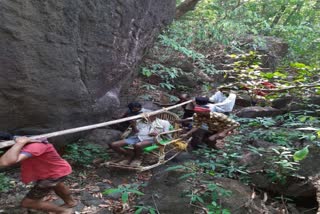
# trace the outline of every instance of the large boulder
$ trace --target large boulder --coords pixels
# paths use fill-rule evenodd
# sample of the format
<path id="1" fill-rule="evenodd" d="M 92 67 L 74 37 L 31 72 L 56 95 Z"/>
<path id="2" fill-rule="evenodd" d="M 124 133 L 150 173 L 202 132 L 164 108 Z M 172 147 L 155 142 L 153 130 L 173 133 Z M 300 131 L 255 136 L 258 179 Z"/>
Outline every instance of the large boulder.
<path id="1" fill-rule="evenodd" d="M 317 108 L 320 104 L 320 96 L 316 96 L 304 97 L 303 98 L 299 97 L 287 96 L 283 96 L 285 97 L 281 97 L 272 101 L 272 107 L 286 111 L 295 111 L 306 110 L 313 111 L 315 115 L 318 111 L 316 110 Z"/>
<path id="2" fill-rule="evenodd" d="M 260 38 L 260 39 L 264 40 L 264 44 L 259 46 L 258 48 L 257 48 L 260 53 L 264 53 L 265 55 L 261 58 L 262 63 L 262 67 L 266 68 L 270 68 L 271 70 L 275 70 L 277 66 L 280 62 L 282 58 L 283 58 L 287 55 L 289 46 L 288 45 L 285 41 L 279 38 L 275 37 L 263 36 L 265 37 Z"/>
<path id="3" fill-rule="evenodd" d="M 169 0 L 127 0 L 119 1 L 115 0 L 101 1 L 79 0 L 68 1 L 58 0 L 28 1 L 20 1 L 2 0 L 0 4 L 0 62 L 1 66 L 0 79 L 1 90 L 0 99 L 0 130 L 4 130 L 17 133 L 23 131 L 31 132 L 35 130 L 42 132 L 47 132 L 109 120 L 115 108 L 119 106 L 119 96 L 130 83 L 145 50 L 152 42 L 161 27 L 171 22 L 175 12 L 175 0 Z"/>
<path id="4" fill-rule="evenodd" d="M 139 204 L 149 206 L 153 206 L 156 200 L 157 208 L 159 212 L 164 214 L 181 213 L 188 214 L 199 213 L 203 213 L 194 206 L 190 205 L 190 197 L 185 196 L 190 194 L 191 190 L 195 192 L 205 186 L 201 185 L 202 187 L 192 185 L 189 179 L 178 179 L 187 173 L 177 170 L 173 171 L 159 173 L 150 181 Z M 235 180 L 224 178 L 215 178 L 207 176 L 201 176 L 196 178 L 200 180 L 205 180 L 210 183 L 215 184 L 219 187 L 231 192 L 231 196 L 222 196 L 216 201 L 221 202 L 221 207 L 227 209 L 232 213 L 238 214 L 251 213 L 264 213 L 258 211 L 266 211 L 266 213 L 276 213 L 272 209 L 261 206 L 262 201 L 258 198 L 252 198 L 253 191 L 247 186 Z M 210 202 L 212 198 L 203 197 L 204 200 Z"/>
<path id="5" fill-rule="evenodd" d="M 250 107 L 246 107 L 237 112 L 236 114 L 238 117 L 247 118 L 265 117 L 273 117 L 279 115 L 283 113 L 282 111 L 271 107 L 263 107 L 257 106 L 254 106 Z"/>
<path id="6" fill-rule="evenodd" d="M 109 148 L 109 146 L 112 142 L 117 141 L 121 139 L 122 132 L 117 130 L 105 128 L 100 128 L 102 129 L 97 129 L 92 131 L 86 136 L 85 141 L 99 145 L 106 148 Z"/>
<path id="7" fill-rule="evenodd" d="M 260 54 L 262 54 L 261 61 L 261 67 L 266 68 L 273 70 L 275 70 L 275 69 L 280 62 L 282 58 L 283 58 L 287 55 L 289 46 L 288 45 L 283 39 L 271 36 L 261 36 L 247 35 L 247 36 L 241 39 L 241 43 L 242 49 L 255 50 L 256 51 Z"/>

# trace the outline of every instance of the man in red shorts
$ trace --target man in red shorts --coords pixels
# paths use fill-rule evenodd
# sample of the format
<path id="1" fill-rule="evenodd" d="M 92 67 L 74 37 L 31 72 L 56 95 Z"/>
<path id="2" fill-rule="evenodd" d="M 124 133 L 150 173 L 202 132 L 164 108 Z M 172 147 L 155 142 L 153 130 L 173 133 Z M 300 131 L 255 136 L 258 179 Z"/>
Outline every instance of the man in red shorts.
<path id="1" fill-rule="evenodd" d="M 35 182 L 34 186 L 22 201 L 20 206 L 27 208 L 49 212 L 54 212 L 60 214 L 70 214 L 73 212 L 72 207 L 76 206 L 77 202 L 73 199 L 69 190 L 63 182 L 67 175 L 69 175 L 72 171 L 71 167 L 68 162 L 61 158 L 51 143 L 45 140 L 32 140 L 26 137 L 19 137 L 15 139 L 16 143 L 5 153 L 0 158 L 0 167 L 6 167 L 21 162 L 21 179 L 23 183 Z M 58 206 L 52 203 L 40 200 L 48 194 L 52 190 L 66 203 L 62 206 Z"/>

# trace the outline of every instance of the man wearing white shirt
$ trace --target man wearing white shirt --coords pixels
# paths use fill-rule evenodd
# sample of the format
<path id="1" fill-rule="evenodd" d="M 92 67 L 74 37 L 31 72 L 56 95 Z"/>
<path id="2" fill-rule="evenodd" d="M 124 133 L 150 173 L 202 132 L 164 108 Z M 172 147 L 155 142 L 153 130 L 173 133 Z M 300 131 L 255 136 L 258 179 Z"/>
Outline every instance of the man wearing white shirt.
<path id="1" fill-rule="evenodd" d="M 136 121 L 133 125 L 133 129 L 132 129 L 135 134 L 123 140 L 118 141 L 111 143 L 111 147 L 114 151 L 118 153 L 126 156 L 126 160 L 122 164 L 129 164 L 136 158 L 140 156 L 144 148 L 153 144 L 154 142 L 154 137 L 160 133 L 169 131 L 170 127 L 170 123 L 168 121 L 157 118 L 155 114 L 151 116 L 149 116 L 148 120 L 143 119 Z M 133 153 L 123 147 L 128 145 L 131 145 L 135 148 Z"/>

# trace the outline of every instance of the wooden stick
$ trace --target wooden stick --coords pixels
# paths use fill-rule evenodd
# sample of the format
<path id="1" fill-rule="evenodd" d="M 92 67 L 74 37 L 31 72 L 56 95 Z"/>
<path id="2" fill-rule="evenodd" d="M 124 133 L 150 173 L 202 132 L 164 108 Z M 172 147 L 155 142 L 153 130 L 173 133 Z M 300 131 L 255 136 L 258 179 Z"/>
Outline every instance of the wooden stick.
<path id="1" fill-rule="evenodd" d="M 127 121 L 143 118 L 147 116 L 155 115 L 172 109 L 179 107 L 192 102 L 192 100 L 190 100 L 173 106 L 150 112 L 146 112 L 138 115 L 124 118 L 106 122 L 91 125 L 85 126 L 69 129 L 58 131 L 40 135 L 29 137 L 30 139 L 49 138 L 63 135 L 70 134 L 83 131 L 94 129 L 111 125 Z M 0 142 L 0 149 L 3 148 L 11 146 L 16 142 L 12 140 L 10 141 L 6 141 Z"/>

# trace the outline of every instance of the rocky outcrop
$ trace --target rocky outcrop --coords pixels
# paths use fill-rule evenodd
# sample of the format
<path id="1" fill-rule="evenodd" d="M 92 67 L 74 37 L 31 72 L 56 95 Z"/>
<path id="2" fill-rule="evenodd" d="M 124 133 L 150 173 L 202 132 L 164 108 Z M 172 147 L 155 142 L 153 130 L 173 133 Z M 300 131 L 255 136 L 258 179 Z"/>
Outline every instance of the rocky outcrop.
<path id="1" fill-rule="evenodd" d="M 240 40 L 240 46 L 244 49 L 257 51 L 260 54 L 262 54 L 261 61 L 262 62 L 261 67 L 263 68 L 267 68 L 271 70 L 275 70 L 275 69 L 281 60 L 283 58 L 287 55 L 289 46 L 288 45 L 285 41 L 280 38 L 275 37 L 271 36 L 259 36 L 247 35 L 247 36 L 241 39 Z"/>
<path id="2" fill-rule="evenodd" d="M 114 108 L 119 107 L 119 97 L 122 91 L 127 87 L 131 80 L 146 48 L 150 45 L 161 27 L 171 22 L 174 16 L 175 8 L 175 0 L 138 0 L 134 1 L 126 0 L 121 1 L 117 0 L 99 1 L 82 0 L 66 1 L 59 0 L 29 1 L 22 1 L 2 0 L 0 4 L 0 62 L 1 66 L 0 79 L 0 129 L 12 132 L 25 131 L 30 133 L 36 131 L 45 132 L 78 126 L 110 119 Z"/>
<path id="3" fill-rule="evenodd" d="M 199 210 L 200 206 L 191 205 L 190 196 L 191 189 L 195 192 L 200 187 L 196 187 L 191 184 L 190 180 L 184 179 L 179 179 L 179 177 L 185 175 L 185 173 L 178 171 L 171 171 L 158 174 L 150 181 L 140 204 L 152 206 L 155 202 L 159 212 L 164 214 L 181 213 L 187 214 L 202 213 L 204 209 Z M 206 176 L 202 176 L 197 179 L 205 180 L 209 183 L 215 184 L 219 187 L 222 187 L 225 191 L 229 191 L 231 195 L 225 196 L 221 196 L 220 193 L 217 199 L 202 197 L 206 202 L 207 198 L 210 203 L 214 199 L 222 208 L 230 211 L 230 213 L 240 214 L 247 213 L 275 213 L 271 207 L 267 208 L 258 197 L 252 197 L 253 191 L 247 186 L 235 180 L 224 178 L 215 178 Z"/>
<path id="4" fill-rule="evenodd" d="M 283 113 L 282 111 L 271 107 L 263 107 L 257 106 L 254 106 L 250 107 L 246 107 L 237 112 L 236 115 L 239 117 L 248 118 L 265 117 L 273 117 L 279 115 Z"/>
<path id="5" fill-rule="evenodd" d="M 316 96 L 304 97 L 303 98 L 299 97 L 287 96 L 283 96 L 285 97 L 281 97 L 272 101 L 272 107 L 286 111 L 295 111 L 306 110 L 313 111 L 315 115 L 317 112 L 316 110 L 320 104 L 320 96 Z"/>

